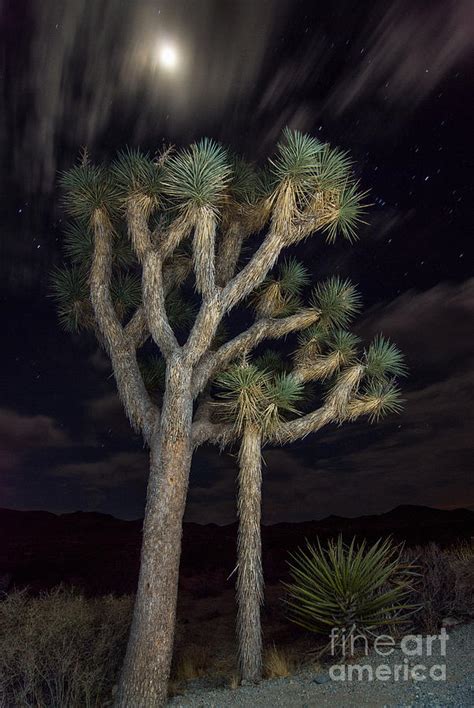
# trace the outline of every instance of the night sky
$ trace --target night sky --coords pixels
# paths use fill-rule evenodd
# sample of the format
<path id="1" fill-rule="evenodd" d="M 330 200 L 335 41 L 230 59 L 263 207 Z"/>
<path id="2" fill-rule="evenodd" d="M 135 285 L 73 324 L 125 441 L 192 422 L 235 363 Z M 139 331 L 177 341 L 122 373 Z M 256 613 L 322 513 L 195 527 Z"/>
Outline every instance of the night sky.
<path id="1" fill-rule="evenodd" d="M 5 0 L 1 4 L 1 164 L 0 305 L 1 326 L 0 425 L 0 508 L 100 511 L 131 519 L 143 515 L 148 457 L 140 439 L 133 435 L 120 408 L 105 355 L 92 340 L 69 336 L 60 330 L 47 284 L 52 266 L 61 262 L 62 212 L 58 202 L 57 174 L 72 165 L 81 146 L 87 145 L 95 160 L 108 159 L 125 144 L 155 151 L 165 142 L 181 146 L 203 136 L 213 137 L 257 162 L 270 153 L 285 124 L 352 151 L 363 187 L 371 189 L 369 219 L 355 246 L 342 241 L 330 246 L 316 235 L 299 252 L 318 280 L 336 273 L 352 279 L 363 293 L 365 309 L 355 329 L 366 338 L 381 330 L 405 352 L 411 375 L 403 384 L 406 411 L 377 425 L 362 423 L 330 428 L 291 447 L 265 450 L 264 523 L 318 518 L 332 514 L 351 516 L 382 512 L 400 504 L 474 508 L 473 459 L 474 279 L 472 269 L 472 206 L 473 202 L 472 99 L 474 88 L 474 5 L 471 0 L 406 0 L 393 1 L 335 0 L 329 3 L 277 0 Z M 186 519 L 225 524 L 235 519 L 235 459 L 205 447 L 194 458 Z M 176 47 L 178 63 L 175 71 L 165 71 L 157 59 L 164 42 Z"/>

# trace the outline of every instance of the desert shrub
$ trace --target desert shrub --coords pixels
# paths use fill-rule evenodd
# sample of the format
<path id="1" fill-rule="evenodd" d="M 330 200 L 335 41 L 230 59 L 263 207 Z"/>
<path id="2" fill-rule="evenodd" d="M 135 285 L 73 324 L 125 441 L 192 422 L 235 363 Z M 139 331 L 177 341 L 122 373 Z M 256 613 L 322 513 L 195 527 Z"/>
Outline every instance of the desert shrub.
<path id="1" fill-rule="evenodd" d="M 296 667 L 295 659 L 292 653 L 286 648 L 279 648 L 274 645 L 267 650 L 264 659 L 264 673 L 267 678 L 278 678 L 290 676 L 294 671 Z"/>
<path id="2" fill-rule="evenodd" d="M 132 598 L 128 596 L 118 598 L 109 596 L 89 600 L 76 592 L 61 587 L 37 597 L 31 597 L 25 591 L 10 593 L 0 605 L 0 704 L 4 706 L 89 708 L 106 705 L 111 696 L 112 688 L 122 661 L 131 617 Z"/>
<path id="3" fill-rule="evenodd" d="M 210 654 L 207 648 L 190 642 L 182 651 L 175 655 L 172 670 L 172 674 L 174 679 L 179 682 L 188 681 L 207 675 L 209 671 L 210 658 Z"/>
<path id="4" fill-rule="evenodd" d="M 468 561 L 474 561 L 474 540 L 470 539 L 471 540 L 464 540 L 459 542 L 449 549 L 450 554 L 455 558 L 463 562 Z"/>
<path id="5" fill-rule="evenodd" d="M 418 568 L 422 581 L 412 590 L 412 602 L 418 604 L 420 609 L 416 617 L 418 629 L 430 633 L 437 632 L 444 618 L 454 616 L 461 619 L 474 617 L 474 554 L 472 545 L 465 542 L 446 549 L 441 549 L 438 545 L 433 543 L 423 547 L 417 547 L 405 552 L 405 559 L 409 562 L 415 563 Z"/>
<path id="6" fill-rule="evenodd" d="M 317 547 L 307 543 L 306 550 L 300 549 L 291 555 L 290 574 L 293 582 L 285 585 L 287 592 L 285 600 L 289 618 L 297 624 L 313 632 L 327 635 L 334 628 L 344 629 L 348 632 L 369 632 L 378 628 L 406 621 L 416 608 L 409 601 L 415 574 L 412 564 L 403 562 L 401 546 L 394 545 L 390 539 L 378 541 L 370 547 L 364 540 L 357 546 L 354 538 L 350 545 L 345 545 L 340 535 L 337 541 L 329 541 L 327 547 L 323 548 L 318 540 Z"/>

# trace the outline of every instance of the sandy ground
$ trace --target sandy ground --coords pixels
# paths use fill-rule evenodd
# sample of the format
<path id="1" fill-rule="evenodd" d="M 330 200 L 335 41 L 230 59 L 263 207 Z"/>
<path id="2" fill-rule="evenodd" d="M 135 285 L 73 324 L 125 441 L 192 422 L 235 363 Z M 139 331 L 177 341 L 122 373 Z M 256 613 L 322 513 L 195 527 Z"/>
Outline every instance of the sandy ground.
<path id="1" fill-rule="evenodd" d="M 422 706 L 468 708 L 474 707 L 474 623 L 451 630 L 446 646 L 446 657 L 442 656 L 434 643 L 432 657 L 420 656 L 407 657 L 399 647 L 388 658 L 372 654 L 368 657 L 360 657 L 353 662 L 360 665 L 369 665 L 374 673 L 380 664 L 390 667 L 391 675 L 388 680 L 367 680 L 369 670 L 365 670 L 364 680 L 355 680 L 343 682 L 331 680 L 327 667 L 316 672 L 306 670 L 287 678 L 266 680 L 255 686 L 242 686 L 233 690 L 228 688 L 210 688 L 210 679 L 199 679 L 188 682 L 185 692 L 170 700 L 169 705 L 174 707 L 217 708 L 229 706 L 256 707 L 314 708 L 322 706 L 334 706 L 338 708 L 351 708 L 355 706 L 394 707 Z M 424 680 L 404 679 L 404 670 L 400 668 L 398 681 L 394 681 L 394 668 L 397 664 L 403 667 L 407 665 L 411 668 L 418 664 L 426 665 L 426 670 L 418 671 L 418 676 L 426 676 Z M 430 675 L 433 665 L 446 665 L 446 680 L 436 680 L 437 676 L 443 678 L 443 668 L 434 669 L 434 677 Z"/>

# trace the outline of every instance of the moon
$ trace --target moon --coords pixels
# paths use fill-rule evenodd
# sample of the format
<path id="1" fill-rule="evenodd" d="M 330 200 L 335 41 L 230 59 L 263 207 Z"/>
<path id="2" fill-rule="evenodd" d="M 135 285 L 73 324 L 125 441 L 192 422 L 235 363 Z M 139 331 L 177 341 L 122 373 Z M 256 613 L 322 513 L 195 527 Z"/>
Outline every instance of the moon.
<path id="1" fill-rule="evenodd" d="M 174 70 L 178 66 L 179 60 L 179 56 L 176 47 L 169 43 L 160 45 L 157 49 L 157 57 L 159 65 L 165 69 L 170 71 Z"/>

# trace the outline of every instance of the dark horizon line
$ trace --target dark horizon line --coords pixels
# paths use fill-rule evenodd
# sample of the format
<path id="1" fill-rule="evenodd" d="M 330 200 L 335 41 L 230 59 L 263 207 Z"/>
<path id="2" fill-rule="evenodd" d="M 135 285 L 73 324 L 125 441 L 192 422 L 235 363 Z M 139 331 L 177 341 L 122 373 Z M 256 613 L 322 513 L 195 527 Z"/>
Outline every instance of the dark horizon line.
<path id="1" fill-rule="evenodd" d="M 449 508 L 435 507 L 419 504 L 400 504 L 386 511 L 374 514 L 363 514 L 359 516 L 343 516 L 336 514 L 331 514 L 325 517 L 318 519 L 310 519 L 298 521 L 279 521 L 272 524 L 262 524 L 262 527 L 272 527 L 284 524 L 289 525 L 294 525 L 312 523 L 321 523 L 330 519 L 346 520 L 348 521 L 381 517 L 391 514 L 396 511 L 405 510 L 422 510 L 439 511 L 448 513 L 459 512 L 468 512 L 474 515 L 474 508 L 470 507 L 455 507 Z M 78 509 L 74 511 L 61 513 L 50 511 L 46 509 L 20 509 L 0 507 L 0 515 L 4 512 L 11 512 L 21 514 L 33 514 L 35 513 L 51 515 L 57 518 L 79 515 L 99 516 L 132 524 L 143 521 L 143 517 L 139 517 L 132 519 L 128 519 L 104 512 L 96 511 L 86 511 Z M 202 527 L 206 527 L 210 526 L 224 528 L 234 526 L 239 522 L 237 520 L 226 524 L 219 524 L 214 522 L 200 523 L 193 521 L 183 521 L 184 525 L 191 525 Z"/>

